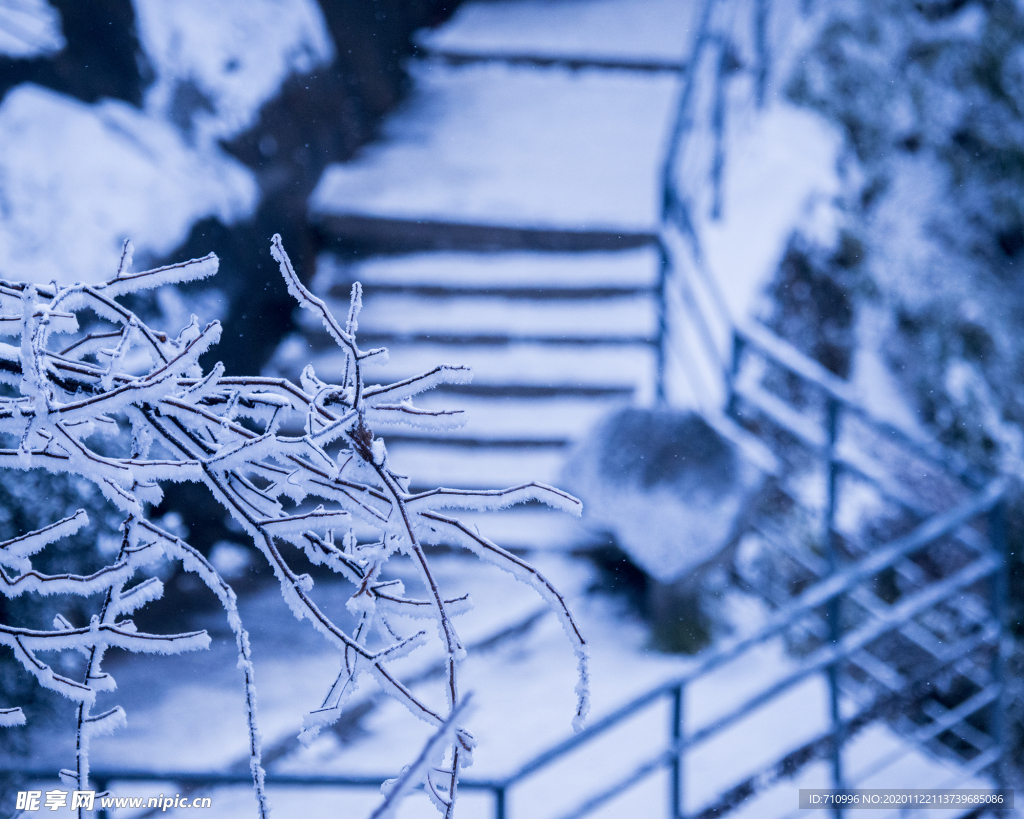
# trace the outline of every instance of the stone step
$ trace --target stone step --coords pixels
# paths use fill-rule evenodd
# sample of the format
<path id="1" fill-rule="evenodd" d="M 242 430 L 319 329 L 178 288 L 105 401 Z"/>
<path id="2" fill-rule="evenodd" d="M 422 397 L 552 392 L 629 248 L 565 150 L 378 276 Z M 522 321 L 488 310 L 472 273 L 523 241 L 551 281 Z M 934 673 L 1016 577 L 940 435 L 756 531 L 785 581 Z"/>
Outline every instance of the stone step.
<path id="1" fill-rule="evenodd" d="M 648 295 L 621 295 L 587 299 L 558 298 L 541 300 L 509 299 L 502 296 L 429 296 L 401 293 L 375 293 L 371 291 L 363 297 L 363 307 L 359 320 L 363 339 L 427 339 L 434 337 L 478 343 L 484 339 L 590 339 L 607 341 L 628 340 L 653 340 L 657 332 L 656 306 Z M 321 325 L 317 317 L 305 311 L 301 321 L 313 333 Z M 336 315 L 346 315 L 348 302 L 329 300 L 328 305 Z"/>
<path id="2" fill-rule="evenodd" d="M 580 519 L 566 513 L 537 505 L 529 505 L 488 512 L 454 511 L 452 516 L 457 518 L 503 548 L 520 552 L 543 551 L 567 551 L 592 545 L 598 538 Z"/>
<path id="3" fill-rule="evenodd" d="M 499 247 L 509 231 L 527 229 L 551 244 L 562 234 L 573 250 L 585 250 L 581 237 L 599 240 L 592 248 L 610 249 L 615 241 L 631 246 L 652 242 L 659 225 L 659 169 L 680 82 L 674 75 L 552 68 L 540 69 L 487 63 L 453 67 L 434 60 L 410 64 L 414 90 L 408 104 L 385 123 L 383 138 L 348 163 L 329 166 L 311 197 L 311 219 L 327 237 L 347 241 L 401 241 L 392 223 L 494 229 L 492 246 Z M 449 242 L 454 248 L 456 236 L 442 236 L 432 246 Z M 487 246 L 485 236 L 476 235 L 476 246 Z"/>
<path id="4" fill-rule="evenodd" d="M 580 396 L 608 400 L 621 400 L 632 395 L 634 389 L 630 386 L 614 385 L 550 385 L 498 384 L 468 383 L 470 384 L 442 385 L 431 391 L 430 395 L 463 396 L 508 399 L 526 398 L 537 399 Z"/>
<path id="5" fill-rule="evenodd" d="M 341 255 L 326 253 L 320 256 L 313 286 L 339 317 L 345 315 L 351 282 L 358 279 L 365 286 L 358 341 L 363 348 L 383 345 L 390 350 L 388 365 L 366 362 L 366 381 L 396 381 L 443 363 L 468 365 L 475 371 L 473 384 L 444 387 L 426 397 L 426 405 L 451 404 L 450 395 L 471 396 L 472 418 L 483 418 L 493 410 L 503 419 L 536 414 L 552 419 L 564 410 L 552 410 L 562 398 L 566 415 L 584 419 L 582 423 L 543 423 L 534 437 L 559 440 L 588 428 L 595 414 L 620 405 L 636 393 L 651 395 L 657 315 L 654 286 L 658 278 L 659 256 L 652 248 L 603 254 L 482 253 L 427 253 L 371 258 L 348 262 Z M 325 380 L 340 378 L 345 358 L 312 314 L 302 313 L 299 319 L 303 332 L 282 347 L 273 368 L 293 377 L 310 359 Z M 472 421 L 458 436 L 488 440 L 501 435 L 521 440 L 528 425 Z"/>
<path id="6" fill-rule="evenodd" d="M 488 443 L 542 442 L 561 445 L 577 440 L 597 424 L 604 415 L 631 402 L 631 393 L 617 393 L 613 397 L 565 396 L 524 399 L 442 394 L 432 391 L 417 397 L 415 405 L 428 409 L 464 410 L 465 426 L 453 430 L 433 431 L 396 427 L 387 437 L 454 440 L 469 442 Z"/>
<path id="7" fill-rule="evenodd" d="M 441 252 L 380 256 L 349 261 L 341 254 L 325 253 L 318 256 L 314 288 L 319 295 L 347 300 L 352 281 L 360 281 L 367 295 L 380 291 L 400 290 L 425 294 L 487 292 L 508 297 L 545 298 L 548 293 L 570 293 L 584 298 L 588 292 L 629 293 L 654 291 L 658 284 L 660 259 L 656 250 L 650 247 L 610 252 L 571 253 L 517 252 Z"/>
<path id="8" fill-rule="evenodd" d="M 611 251 L 654 245 L 658 239 L 652 230 L 547 228 L 523 226 L 511 227 L 500 225 L 403 216 L 397 217 L 351 213 L 321 213 L 311 213 L 310 219 L 312 232 L 323 246 L 385 253 L 399 251 L 446 250 L 582 252 Z"/>
<path id="9" fill-rule="evenodd" d="M 608 344 L 595 341 L 587 344 L 548 344 L 520 341 L 499 345 L 446 344 L 435 341 L 413 342 L 397 340 L 388 343 L 389 361 L 383 365 L 370 360 L 365 363 L 364 378 L 366 384 L 394 382 L 429 370 L 441 364 L 469 366 L 474 374 L 474 382 L 469 388 L 481 395 L 550 394 L 569 394 L 599 396 L 636 393 L 641 403 L 650 401 L 654 393 L 655 351 L 649 344 Z M 325 381 L 337 382 L 344 378 L 345 354 L 337 347 L 314 352 L 308 339 L 294 334 L 282 345 L 270 367 L 271 372 L 295 377 L 307 363 L 313 363 L 317 374 Z"/>
<path id="10" fill-rule="evenodd" d="M 498 488 L 536 482 L 557 485 L 562 471 L 566 452 L 566 446 L 540 445 L 536 446 L 484 445 L 462 446 L 456 441 L 430 441 L 391 439 L 386 433 L 383 438 L 387 446 L 390 467 L 396 472 L 410 477 L 412 490 L 422 490 L 442 486 L 462 488 Z"/>
<path id="11" fill-rule="evenodd" d="M 538 64 L 561 63 L 572 66 L 594 65 L 612 68 L 632 68 L 642 70 L 679 70 L 685 63 L 702 3 L 692 0 L 645 0 L 641 3 L 629 0 L 490 0 L 463 4 L 450 21 L 440 28 L 421 32 L 417 38 L 419 46 L 431 53 L 465 59 L 497 59 Z"/>

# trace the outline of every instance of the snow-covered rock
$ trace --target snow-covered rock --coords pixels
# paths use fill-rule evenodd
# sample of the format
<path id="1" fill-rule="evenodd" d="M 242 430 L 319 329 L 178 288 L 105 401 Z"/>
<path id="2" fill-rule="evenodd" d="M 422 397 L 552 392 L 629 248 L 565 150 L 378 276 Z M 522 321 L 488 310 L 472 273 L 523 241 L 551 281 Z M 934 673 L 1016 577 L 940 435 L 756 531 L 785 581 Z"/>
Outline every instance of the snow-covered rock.
<path id="1" fill-rule="evenodd" d="M 92 281 L 115 273 L 123 239 L 132 238 L 139 262 L 168 253 L 185 239 L 192 225 L 201 218 L 215 216 L 229 224 L 252 213 L 259 196 L 253 173 L 219 149 L 200 151 L 188 145 L 174 127 L 121 102 L 108 100 L 92 106 L 28 83 L 11 90 L 0 106 L 0 218 L 0 275 L 8 278 L 67 283 L 81 280 Z"/>
<path id="2" fill-rule="evenodd" d="M 54 54 L 64 48 L 66 43 L 61 28 L 61 21 L 59 11 L 44 0 L 20 0 L 16 3 L 5 3 L 0 6 L 0 55 L 23 59 Z"/>
<path id="3" fill-rule="evenodd" d="M 584 520 L 593 530 L 610 532 L 623 550 L 645 572 L 660 583 L 673 583 L 717 556 L 731 541 L 744 508 L 763 480 L 763 473 L 745 458 L 735 444 L 725 438 L 697 414 L 662 410 L 627 409 L 608 418 L 568 461 L 563 484 L 584 501 Z"/>
<path id="4" fill-rule="evenodd" d="M 275 95 L 289 74 L 307 72 L 334 59 L 334 48 L 320 8 L 316 0 L 233 0 L 211 3 L 200 0 L 134 0 L 140 41 L 156 72 L 156 80 L 146 94 L 146 109 L 173 122 L 202 144 L 234 136 L 253 124 L 261 106 Z"/>

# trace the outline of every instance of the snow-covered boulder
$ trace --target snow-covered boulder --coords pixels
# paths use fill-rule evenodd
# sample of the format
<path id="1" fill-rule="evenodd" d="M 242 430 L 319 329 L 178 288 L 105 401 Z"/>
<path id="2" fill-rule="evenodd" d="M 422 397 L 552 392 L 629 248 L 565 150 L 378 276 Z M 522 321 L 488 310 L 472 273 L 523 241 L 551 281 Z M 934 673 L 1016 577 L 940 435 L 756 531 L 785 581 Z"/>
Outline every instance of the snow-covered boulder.
<path id="1" fill-rule="evenodd" d="M 51 55 L 60 51 L 66 44 L 61 28 L 60 13 L 45 0 L 20 0 L 16 3 L 0 3 L 0 55 L 23 59 Z"/>
<path id="2" fill-rule="evenodd" d="M 204 0 L 134 0 L 140 41 L 155 71 L 156 79 L 146 94 L 146 110 L 175 124 L 199 144 L 210 144 L 220 139 L 229 139 L 254 124 L 261 106 L 276 95 L 289 74 L 301 74 L 330 63 L 336 53 L 320 7 L 316 0 L 221 0 L 215 4 Z"/>
<path id="3" fill-rule="evenodd" d="M 734 540 L 738 524 L 754 493 L 763 483 L 764 473 L 747 459 L 735 444 L 696 413 L 665 410 L 625 409 L 605 420 L 568 460 L 563 484 L 584 501 L 584 522 L 595 531 L 610 533 L 629 558 L 659 584 L 674 584 L 719 555 Z"/>
<path id="4" fill-rule="evenodd" d="M 26 84 L 11 90 L 0 105 L 0 193 L 0 276 L 17 280 L 72 282 L 98 280 L 115 272 L 124 238 L 133 240 L 140 262 L 169 253 L 185 239 L 194 222 L 213 215 L 229 224 L 252 213 L 259 196 L 253 173 L 219 149 L 198 150 L 187 144 L 176 128 L 123 102 L 108 100 L 92 106 L 39 86 Z"/>

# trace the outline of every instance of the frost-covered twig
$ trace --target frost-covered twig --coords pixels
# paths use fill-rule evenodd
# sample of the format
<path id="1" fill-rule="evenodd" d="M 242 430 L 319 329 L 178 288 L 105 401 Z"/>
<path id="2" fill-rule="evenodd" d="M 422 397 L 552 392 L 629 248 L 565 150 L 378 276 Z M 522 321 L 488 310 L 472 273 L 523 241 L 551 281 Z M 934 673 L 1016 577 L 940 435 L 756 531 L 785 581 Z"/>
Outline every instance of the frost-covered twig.
<path id="1" fill-rule="evenodd" d="M 138 632 L 129 616 L 164 592 L 155 575 L 135 580 L 159 560 L 176 560 L 219 598 L 234 634 L 243 679 L 258 816 L 268 816 L 256 714 L 255 681 L 248 640 L 232 589 L 200 553 L 147 519 L 148 506 L 161 501 L 163 482 L 203 482 L 268 563 L 295 618 L 306 620 L 338 651 L 341 669 L 318 709 L 307 715 L 300 738 L 307 742 L 339 717 L 361 674 L 368 676 L 438 732 L 377 813 L 384 816 L 414 779 L 446 817 L 454 816 L 459 770 L 470 763 L 474 740 L 464 727 L 458 668 L 466 653 L 452 619 L 469 608 L 468 595 L 443 595 L 425 545 L 463 546 L 533 587 L 559 615 L 581 666 L 575 727 L 579 728 L 587 708 L 586 644 L 562 596 L 537 570 L 440 510 L 498 508 L 533 500 L 579 515 L 579 501 L 556 489 L 537 483 L 490 491 L 448 489 L 410 493 L 408 479 L 392 469 L 385 444 L 373 430 L 398 426 L 448 428 L 460 422 L 460 412 L 414 407 L 412 397 L 439 384 L 468 382 L 467 368 L 443 366 L 390 385 L 364 387 L 361 364 L 384 350 L 361 351 L 356 340 L 362 289 L 356 283 L 344 326 L 302 285 L 277 235 L 270 247 L 290 292 L 301 307 L 317 315 L 344 352 L 347 362 L 341 384 L 326 383 L 308 365 L 298 382 L 268 377 L 227 377 L 219 364 L 204 374 L 198 360 L 220 337 L 218 323 L 201 327 L 195 318 L 175 335 L 154 329 L 116 300 L 131 292 L 211 275 L 217 269 L 214 255 L 141 273 L 131 271 L 131 246 L 126 243 L 116 277 L 98 285 L 49 286 L 0 281 L 0 333 L 20 336 L 20 347 L 0 343 L 0 379 L 19 393 L 0 398 L 0 432 L 10 444 L 0 451 L 0 467 L 74 473 L 94 483 L 123 519 L 118 555 L 91 574 L 45 574 L 32 566 L 33 557 L 54 541 L 71 535 L 86 522 L 84 511 L 0 545 L 0 594 L 103 594 L 102 604 L 87 626 L 76 626 L 60 614 L 49 632 L 0 623 L 0 640 L 41 683 L 78 702 L 76 766 L 61 773 L 77 790 L 88 788 L 89 740 L 124 723 L 119 706 L 94 715 L 95 694 L 115 688 L 101 666 L 107 647 L 166 654 L 206 647 L 206 632 L 164 635 Z M 429 641 L 429 632 L 404 622 L 433 618 L 444 654 L 446 709 L 440 713 L 397 680 L 389 664 Z M 356 625 L 348 632 L 312 599 L 313 578 L 292 568 L 294 552 L 354 584 L 347 608 Z M 61 675 L 38 659 L 37 651 L 72 649 L 88 659 L 81 682 Z M 426 595 L 408 596 L 401 582 L 385 578 L 388 561 L 397 552 L 411 558 Z M 22 724 L 26 717 L 18 707 L 2 707 L 0 725 Z"/>

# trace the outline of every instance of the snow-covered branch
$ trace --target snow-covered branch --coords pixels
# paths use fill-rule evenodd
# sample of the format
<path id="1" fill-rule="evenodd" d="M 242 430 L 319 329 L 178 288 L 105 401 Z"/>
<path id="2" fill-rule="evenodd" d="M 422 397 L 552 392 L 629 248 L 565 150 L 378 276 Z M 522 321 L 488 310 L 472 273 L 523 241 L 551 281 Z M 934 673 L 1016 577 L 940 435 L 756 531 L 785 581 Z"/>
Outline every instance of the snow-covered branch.
<path id="1" fill-rule="evenodd" d="M 580 501 L 554 488 L 537 483 L 486 491 L 442 488 L 410 495 L 406 478 L 393 470 L 379 429 L 403 424 L 444 430 L 462 422 L 458 411 L 417 408 L 411 398 L 438 385 L 468 382 L 467 368 L 446 366 L 388 385 L 363 385 L 362 362 L 385 351 L 360 349 L 356 341 L 362 288 L 355 284 L 344 325 L 302 284 L 277 235 L 270 249 L 297 304 L 318 316 L 347 358 L 341 383 L 325 383 L 309 365 L 297 383 L 277 377 L 226 377 L 220 363 L 204 373 L 198 361 L 220 338 L 220 325 L 192 322 L 172 333 L 153 328 L 117 300 L 125 294 L 213 275 L 218 263 L 214 255 L 139 273 L 131 271 L 131 246 L 126 242 L 116 276 L 100 284 L 67 286 L 0 282 L 0 334 L 20 337 L 20 345 L 0 344 L 0 379 L 19 393 L 0 398 L 0 432 L 9 442 L 0 452 L 0 468 L 73 473 L 90 480 L 122 515 L 118 555 L 90 573 L 47 574 L 32 563 L 53 542 L 73 536 L 88 520 L 83 511 L 0 544 L 0 592 L 8 597 L 26 594 L 102 595 L 102 604 L 86 625 L 58 614 L 52 630 L 40 631 L 0 622 L 0 641 L 39 682 L 78 703 L 76 765 L 61 774 L 79 789 L 88 788 L 90 740 L 120 727 L 126 718 L 119 706 L 93 715 L 96 692 L 116 687 L 101 665 L 107 648 L 166 655 L 207 646 L 206 633 L 144 634 L 127 618 L 166 591 L 152 567 L 169 559 L 197 576 L 220 601 L 234 635 L 244 685 L 258 816 L 268 816 L 256 716 L 255 672 L 234 591 L 200 552 L 147 519 L 147 508 L 162 498 L 161 483 L 189 481 L 203 483 L 269 565 L 295 618 L 309 622 L 339 655 L 342 671 L 326 688 L 321 707 L 306 716 L 301 739 L 311 741 L 323 727 L 338 719 L 360 676 L 367 675 L 437 732 L 375 815 L 389 815 L 401 793 L 418 783 L 447 818 L 454 814 L 460 769 L 470 763 L 474 740 L 464 727 L 464 702 L 457 679 L 465 651 L 452 617 L 470 609 L 468 594 L 443 595 L 426 548 L 436 543 L 465 548 L 511 573 L 538 592 L 559 615 L 580 662 L 579 704 L 573 724 L 579 728 L 587 707 L 586 644 L 562 596 L 537 570 L 440 510 L 491 510 L 534 500 L 579 515 Z M 406 624 L 433 618 L 445 661 L 445 710 L 433 708 L 395 678 L 389 664 L 431 641 L 431 631 Z M 357 624 L 348 632 L 312 599 L 313 578 L 293 567 L 296 557 L 327 568 L 354 586 L 347 608 Z M 69 650 L 82 653 L 89 659 L 81 681 L 62 675 L 39 659 L 38 652 Z M 417 569 L 423 592 L 411 595 L 387 574 L 387 560 L 397 553 L 408 556 Z M 14 704 L 0 703 L 0 726 L 22 725 L 27 715 Z"/>

